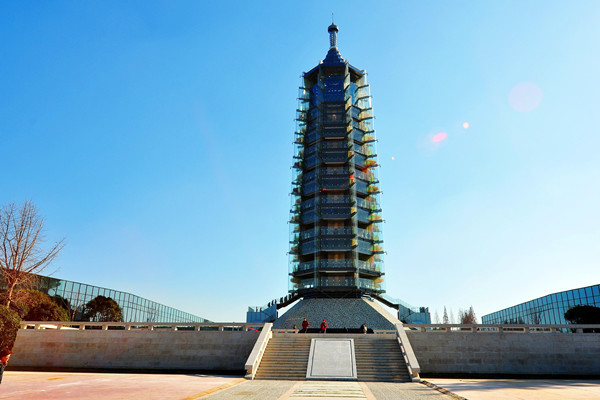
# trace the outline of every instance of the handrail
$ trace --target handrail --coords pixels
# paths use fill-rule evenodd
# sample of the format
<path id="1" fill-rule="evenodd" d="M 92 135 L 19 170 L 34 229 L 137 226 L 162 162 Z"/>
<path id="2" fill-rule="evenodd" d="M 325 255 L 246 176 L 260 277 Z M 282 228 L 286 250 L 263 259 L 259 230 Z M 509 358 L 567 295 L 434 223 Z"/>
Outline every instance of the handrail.
<path id="1" fill-rule="evenodd" d="M 73 329 L 84 330 L 88 327 L 101 327 L 102 330 L 108 330 L 109 327 L 121 327 L 125 330 L 141 330 L 170 329 L 175 331 L 180 330 L 191 330 L 200 331 L 204 328 L 215 328 L 219 331 L 223 331 L 232 329 L 235 330 L 239 329 L 245 331 L 256 328 L 263 327 L 265 323 L 238 323 L 234 322 L 228 323 L 168 323 L 154 322 L 150 323 L 146 322 L 101 322 L 79 321 L 22 321 L 20 324 L 21 329 L 59 329 L 71 330 Z"/>
<path id="2" fill-rule="evenodd" d="M 399 324 L 395 324 L 396 329 L 397 339 L 402 351 L 412 382 L 420 382 L 420 367 L 411 345 L 409 341 L 405 331 L 402 323 L 397 323 Z"/>
<path id="3" fill-rule="evenodd" d="M 253 380 L 256 374 L 256 372 L 261 361 L 267 346 L 269 339 L 272 338 L 272 323 L 265 323 L 265 324 L 246 362 L 245 367 L 247 373 L 245 377 L 248 379 Z"/>
<path id="4" fill-rule="evenodd" d="M 428 332 L 437 332 L 441 331 L 450 332 L 475 333 L 543 333 L 558 333 L 565 329 L 568 332 L 581 333 L 588 329 L 600 330 L 600 324 L 404 324 L 404 327 L 413 331 Z"/>

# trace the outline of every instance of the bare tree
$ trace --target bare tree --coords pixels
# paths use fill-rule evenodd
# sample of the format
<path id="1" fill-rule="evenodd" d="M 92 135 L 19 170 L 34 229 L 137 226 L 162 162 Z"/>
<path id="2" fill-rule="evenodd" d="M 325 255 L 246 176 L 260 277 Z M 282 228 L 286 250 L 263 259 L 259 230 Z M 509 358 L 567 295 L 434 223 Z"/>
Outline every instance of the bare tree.
<path id="1" fill-rule="evenodd" d="M 445 306 L 444 305 L 443 318 L 443 324 L 449 324 L 450 322 L 447 311 Z"/>
<path id="2" fill-rule="evenodd" d="M 474 310 L 472 306 L 470 306 L 469 310 L 464 310 L 460 309 L 459 311 L 459 315 L 460 323 L 463 324 L 477 324 L 477 318 L 475 314 Z"/>
<path id="3" fill-rule="evenodd" d="M 21 206 L 13 203 L 0 207 L 0 282 L 5 285 L 6 291 L 2 300 L 2 305 L 10 306 L 15 288 L 19 286 L 24 287 L 33 282 L 39 273 L 43 271 L 57 256 L 65 245 L 63 238 L 47 249 L 40 247 L 44 241 L 43 231 L 44 219 L 40 216 L 34 204 L 26 200 Z"/>

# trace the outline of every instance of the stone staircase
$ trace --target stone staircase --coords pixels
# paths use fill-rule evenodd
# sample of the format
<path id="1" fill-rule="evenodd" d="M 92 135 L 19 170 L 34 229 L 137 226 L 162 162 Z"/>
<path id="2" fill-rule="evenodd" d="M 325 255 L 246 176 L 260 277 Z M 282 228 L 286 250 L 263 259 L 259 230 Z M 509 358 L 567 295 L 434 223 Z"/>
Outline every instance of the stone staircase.
<path id="1" fill-rule="evenodd" d="M 411 382 L 409 373 L 399 345 L 395 337 L 392 339 L 372 338 L 371 335 L 356 336 L 354 340 L 357 374 L 358 381 L 395 382 Z"/>
<path id="2" fill-rule="evenodd" d="M 256 374 L 255 379 L 285 380 L 305 380 L 310 349 L 312 335 L 308 334 L 288 334 L 284 335 L 275 335 L 270 339 Z"/>
<path id="3" fill-rule="evenodd" d="M 306 380 L 307 365 L 310 351 L 311 339 L 319 337 L 340 338 L 346 338 L 350 337 L 354 339 L 357 374 L 358 381 L 397 382 L 410 382 L 410 376 L 396 338 L 382 338 L 371 335 L 352 334 L 348 335 L 294 334 L 274 334 L 268 344 L 254 379 L 289 380 Z"/>

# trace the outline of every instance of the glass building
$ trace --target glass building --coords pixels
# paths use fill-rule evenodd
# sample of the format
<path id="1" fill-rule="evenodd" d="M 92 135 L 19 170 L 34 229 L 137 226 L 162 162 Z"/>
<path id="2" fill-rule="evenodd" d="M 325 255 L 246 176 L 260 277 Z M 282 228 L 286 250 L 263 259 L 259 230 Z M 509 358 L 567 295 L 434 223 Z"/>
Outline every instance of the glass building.
<path id="1" fill-rule="evenodd" d="M 482 324 L 568 324 L 564 317 L 565 312 L 570 308 L 577 305 L 587 305 L 600 307 L 600 284 L 566 291 L 548 295 L 489 314 L 482 317 Z"/>
<path id="2" fill-rule="evenodd" d="M 85 284 L 43 276 L 39 276 L 39 280 L 35 288 L 49 295 L 62 306 L 68 309 L 71 319 L 75 321 L 81 320 L 82 315 L 85 304 L 99 295 L 111 298 L 117 302 L 122 309 L 123 317 L 123 322 L 163 322 L 167 323 L 186 322 L 211 322 L 205 319 L 146 299 L 132 294 Z"/>
<path id="3" fill-rule="evenodd" d="M 328 27 L 330 47 L 325 59 L 308 72 L 303 74 L 299 90 L 294 147 L 293 174 L 291 198 L 289 269 L 289 292 L 304 297 L 358 297 L 364 294 L 380 294 L 385 292 L 384 283 L 382 225 L 376 144 L 369 86 L 366 79 L 366 71 L 356 68 L 343 59 L 337 47 L 338 26 L 334 24 Z"/>

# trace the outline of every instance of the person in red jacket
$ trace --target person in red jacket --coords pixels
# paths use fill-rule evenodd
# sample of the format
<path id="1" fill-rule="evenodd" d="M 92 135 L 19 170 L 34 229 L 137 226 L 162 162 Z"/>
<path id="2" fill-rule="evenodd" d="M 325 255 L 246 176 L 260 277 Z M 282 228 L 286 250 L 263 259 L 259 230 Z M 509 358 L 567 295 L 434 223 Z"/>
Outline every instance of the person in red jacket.
<path id="1" fill-rule="evenodd" d="M 326 321 L 324 318 L 320 326 L 321 330 L 321 333 L 326 333 L 327 327 L 328 326 Z"/>
<path id="2" fill-rule="evenodd" d="M 305 317 L 302 322 L 302 329 L 303 333 L 307 333 L 307 330 L 309 326 L 309 323 Z"/>
<path id="3" fill-rule="evenodd" d="M 1 383 L 4 370 L 12 353 L 9 349 L 4 349 L 0 351 L 0 383 Z"/>

